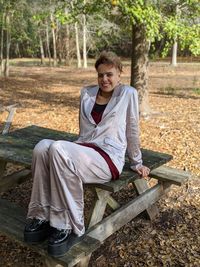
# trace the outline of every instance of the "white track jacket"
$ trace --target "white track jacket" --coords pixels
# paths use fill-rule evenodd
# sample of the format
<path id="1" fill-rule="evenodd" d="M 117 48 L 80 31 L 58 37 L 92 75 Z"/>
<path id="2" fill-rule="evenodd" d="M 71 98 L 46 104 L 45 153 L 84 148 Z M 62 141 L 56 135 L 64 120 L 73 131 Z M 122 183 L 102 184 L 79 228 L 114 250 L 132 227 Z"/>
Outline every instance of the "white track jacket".
<path id="1" fill-rule="evenodd" d="M 80 131 L 78 140 L 75 142 L 82 143 L 92 143 L 99 147 L 108 154 L 120 173 L 122 171 L 125 161 L 125 157 L 126 149 L 130 162 L 130 167 L 134 170 L 142 165 L 142 157 L 140 148 L 139 133 L 139 120 L 138 97 L 137 90 L 130 86 L 121 84 L 115 88 L 112 96 L 105 109 L 101 120 L 99 124 L 96 124 L 91 115 L 92 109 L 95 103 L 97 94 L 99 89 L 99 85 L 85 87 L 81 90 L 80 107 Z"/>

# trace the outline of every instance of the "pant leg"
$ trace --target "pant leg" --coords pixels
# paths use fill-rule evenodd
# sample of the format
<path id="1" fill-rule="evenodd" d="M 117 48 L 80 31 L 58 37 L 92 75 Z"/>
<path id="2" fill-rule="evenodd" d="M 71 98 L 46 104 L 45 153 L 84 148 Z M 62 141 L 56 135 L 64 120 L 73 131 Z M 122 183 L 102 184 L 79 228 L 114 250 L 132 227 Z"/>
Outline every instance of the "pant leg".
<path id="1" fill-rule="evenodd" d="M 84 216 L 83 211 L 84 207 L 83 190 L 83 183 L 103 183 L 111 180 L 111 174 L 107 164 L 103 157 L 97 152 L 94 149 L 78 145 L 78 144 L 66 141 L 57 141 L 52 143 L 49 150 L 50 172 L 51 196 L 50 219 L 51 226 L 63 229 L 72 229 L 74 233 L 80 236 L 85 232 L 84 223 Z"/>
<path id="2" fill-rule="evenodd" d="M 41 141 L 35 146 L 35 147 L 33 151 L 32 164 L 32 171 L 33 183 L 31 197 L 28 210 L 27 218 L 38 218 L 44 220 L 49 220 L 50 197 L 50 185 L 49 162 L 49 149 L 50 145 L 54 142 L 53 140 L 45 139 Z"/>

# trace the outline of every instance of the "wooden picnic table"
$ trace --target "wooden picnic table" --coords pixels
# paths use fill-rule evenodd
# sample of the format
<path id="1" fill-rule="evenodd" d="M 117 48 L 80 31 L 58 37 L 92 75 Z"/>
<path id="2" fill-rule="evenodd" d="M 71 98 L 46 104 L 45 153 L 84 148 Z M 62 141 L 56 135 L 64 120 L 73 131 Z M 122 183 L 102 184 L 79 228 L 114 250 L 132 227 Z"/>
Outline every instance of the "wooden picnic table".
<path id="1" fill-rule="evenodd" d="M 86 186 L 96 192 L 96 198 L 91 209 L 87 230 L 83 237 L 73 246 L 69 250 L 64 256 L 57 259 L 53 259 L 47 255 L 46 250 L 47 245 L 45 242 L 37 246 L 31 246 L 45 257 L 46 266 L 54 266 L 58 263 L 64 266 L 88 266 L 89 260 L 92 252 L 99 247 L 104 240 L 142 212 L 145 210 L 151 220 L 158 214 L 158 210 L 154 204 L 172 184 L 180 185 L 188 179 L 189 173 L 174 169 L 163 165 L 172 159 L 171 155 L 150 150 L 142 149 L 143 160 L 145 165 L 151 169 L 150 177 L 158 179 L 158 183 L 150 188 L 146 180 L 139 177 L 138 174 L 129 169 L 129 164 L 127 160 L 119 180 L 108 182 L 104 184 L 87 184 Z M 32 158 L 32 152 L 34 147 L 40 140 L 44 139 L 64 140 L 73 141 L 77 139 L 77 135 L 32 125 L 22 129 L 17 130 L 5 135 L 0 135 L 0 192 L 7 190 L 15 185 L 24 181 L 31 176 L 30 170 Z M 25 223 L 26 212 L 23 208 L 19 207 L 14 204 L 0 198 L 0 231 L 12 237 L 19 242 L 23 242 L 23 231 Z M 115 200 L 112 194 L 122 190 L 128 183 L 133 183 L 136 189 L 138 196 L 122 206 Z M 7 162 L 11 162 L 20 165 L 25 166 L 25 169 L 13 174 L 5 176 L 4 173 Z M 103 219 L 107 204 L 111 207 L 113 211 L 110 215 Z"/>

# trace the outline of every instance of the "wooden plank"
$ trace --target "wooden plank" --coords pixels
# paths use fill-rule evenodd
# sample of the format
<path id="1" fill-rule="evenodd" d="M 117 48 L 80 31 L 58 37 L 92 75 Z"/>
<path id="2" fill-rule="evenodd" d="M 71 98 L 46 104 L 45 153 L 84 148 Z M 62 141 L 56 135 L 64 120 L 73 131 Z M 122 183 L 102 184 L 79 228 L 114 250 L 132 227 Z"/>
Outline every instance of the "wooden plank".
<path id="1" fill-rule="evenodd" d="M 121 205 L 111 196 L 110 195 L 107 199 L 107 204 L 114 210 L 118 210 L 116 209 L 120 208 Z"/>
<path id="2" fill-rule="evenodd" d="M 143 193 L 149 189 L 149 187 L 146 180 L 141 178 L 136 180 L 135 180 L 133 184 L 134 184 L 137 194 L 139 195 Z M 153 206 L 148 207 L 145 211 L 147 216 L 150 220 L 154 220 L 159 214 L 159 211 L 156 205 L 156 204 L 151 205 Z"/>
<path id="3" fill-rule="evenodd" d="M 23 232 L 25 224 L 26 213 L 24 209 L 15 205 L 15 204 L 3 199 L 0 199 L 0 232 L 1 232 L 13 238 L 19 242 L 23 242 Z"/>
<path id="4" fill-rule="evenodd" d="M 44 262 L 46 262 L 47 266 L 52 267 L 56 266 L 56 264 L 60 264 L 62 266 L 67 267 L 71 267 L 75 265 L 86 258 L 88 257 L 86 256 L 92 253 L 90 252 L 92 252 L 98 248 L 101 244 L 98 240 L 85 235 L 80 242 L 70 248 L 70 250 L 63 256 L 56 259 L 54 258 L 52 258 L 48 255 L 46 255 L 46 256 L 48 260 Z"/>
<path id="5" fill-rule="evenodd" d="M 176 185 L 180 186 L 188 180 L 191 175 L 190 173 L 185 171 L 176 169 L 166 166 L 162 166 L 160 167 L 155 169 L 151 171 L 150 176 L 150 177 L 155 178 L 162 181 L 167 182 L 169 182 Z"/>
<path id="6" fill-rule="evenodd" d="M 22 164 L 27 167 L 31 167 L 32 157 L 32 151 L 36 143 L 38 143 L 41 139 L 48 138 L 56 140 L 62 139 L 71 141 L 77 138 L 77 135 L 71 134 L 41 127 L 35 126 L 30 126 L 13 132 L 5 136 L 0 136 L 0 159 L 19 164 Z M 138 178 L 138 174 L 130 170 L 128 160 L 126 157 L 126 162 L 122 174 L 120 175 L 120 179 L 103 184 L 92 184 L 92 187 L 101 188 L 108 191 L 112 192 L 116 192 L 122 189 L 128 184 Z M 172 159 L 172 156 L 167 154 L 142 149 L 143 158 L 144 164 L 152 169 L 156 168 Z"/>
<path id="7" fill-rule="evenodd" d="M 63 131 L 53 130 L 55 129 L 46 128 L 34 125 L 32 125 L 18 130 L 17 130 L 9 134 L 10 136 L 17 137 L 22 137 L 29 140 L 30 138 L 35 144 L 35 142 L 39 142 L 41 140 L 45 138 L 45 139 L 64 140 L 73 141 L 77 140 L 78 136 L 77 134 L 69 133 Z"/>
<path id="8" fill-rule="evenodd" d="M 37 245 L 37 246 L 24 243 L 23 232 L 25 224 L 26 219 L 26 211 L 22 208 L 13 203 L 3 199 L 0 199 L 0 232 L 1 232 L 9 236 L 16 241 L 31 248 L 39 253 L 44 256 L 50 258 L 47 253 L 47 243 L 45 242 Z M 80 259 L 88 255 L 99 247 L 101 244 L 97 239 L 84 235 L 77 244 L 71 247 L 67 253 L 62 257 L 56 260 L 57 263 L 64 264 L 64 266 L 73 266 L 80 261 Z"/>
<path id="9" fill-rule="evenodd" d="M 11 142 L 14 146 L 15 143 L 20 146 L 21 143 L 27 147 L 32 148 L 34 147 L 34 145 L 44 138 L 58 140 L 65 140 L 72 141 L 76 140 L 78 136 L 75 134 L 54 130 L 33 125 L 22 129 L 20 129 L 8 134 L 5 139 L 0 139 L 1 140 L 5 142 L 10 141 L 7 143 Z M 151 167 L 152 168 L 156 168 L 158 163 L 158 166 L 160 166 L 158 162 L 162 161 L 162 165 L 171 159 L 172 159 L 172 156 L 167 154 L 153 151 L 149 150 L 142 149 L 143 158 L 146 165 Z M 13 138 L 8 139 L 8 136 Z"/>
<path id="10" fill-rule="evenodd" d="M 87 230 L 86 234 L 91 237 L 95 238 L 102 242 L 116 231 L 120 229 L 122 226 L 126 224 L 157 201 L 162 196 L 164 192 L 162 184 L 158 184 L 153 187 L 149 189 L 136 198 L 125 205 L 101 221 L 101 222 Z"/>
<path id="11" fill-rule="evenodd" d="M 88 228 L 92 227 L 94 225 L 100 221 L 102 220 L 106 207 L 107 203 L 107 198 L 110 194 L 111 193 L 97 188 L 96 189 L 96 194 L 97 198 L 95 200 L 93 204 L 94 204 L 91 208 L 92 213 L 89 219 L 89 223 Z"/>
<path id="12" fill-rule="evenodd" d="M 12 107 L 14 108 L 12 108 L 8 111 L 9 113 L 7 118 L 5 122 L 4 129 L 3 127 L 2 135 L 7 134 L 9 131 L 13 120 L 14 114 L 16 110 L 16 108 Z"/>
<path id="13" fill-rule="evenodd" d="M 30 167 L 32 160 L 32 153 L 33 149 L 38 142 L 43 139 L 64 140 L 73 141 L 77 139 L 77 135 L 69 133 L 54 130 L 46 128 L 35 126 L 30 126 L 25 128 L 17 130 L 4 136 L 0 136 L 0 158 L 13 163 L 22 164 L 27 167 Z"/>
<path id="14" fill-rule="evenodd" d="M 32 153 L 33 147 L 28 148 L 24 146 L 26 144 L 23 139 L 14 138 L 6 135 L 2 136 L 1 134 L 0 139 L 0 160 L 5 160 L 5 161 L 14 163 L 21 164 L 25 166 L 30 167 L 32 159 Z"/>
<path id="15" fill-rule="evenodd" d="M 5 171 L 7 162 L 3 160 L 0 160 L 0 177 L 2 177 Z"/>
<path id="16" fill-rule="evenodd" d="M 140 176 L 135 172 L 130 169 L 128 160 L 126 157 L 126 162 L 121 175 L 120 174 L 120 179 L 102 184 L 93 184 L 91 185 L 111 192 L 117 192 L 119 191 L 130 183 L 135 181 L 136 179 L 140 179 Z M 148 166 L 151 170 L 158 167 L 164 164 L 172 159 L 172 156 L 168 154 L 156 152 L 151 150 L 141 149 L 142 152 L 144 165 Z M 87 184 L 88 187 L 91 184 Z"/>
<path id="17" fill-rule="evenodd" d="M 23 170 L 20 170 L 11 174 L 0 178 L 0 192 L 4 192 L 8 190 L 16 185 L 21 184 L 23 182 L 24 182 L 31 177 L 31 170 L 25 169 L 21 169 Z"/>

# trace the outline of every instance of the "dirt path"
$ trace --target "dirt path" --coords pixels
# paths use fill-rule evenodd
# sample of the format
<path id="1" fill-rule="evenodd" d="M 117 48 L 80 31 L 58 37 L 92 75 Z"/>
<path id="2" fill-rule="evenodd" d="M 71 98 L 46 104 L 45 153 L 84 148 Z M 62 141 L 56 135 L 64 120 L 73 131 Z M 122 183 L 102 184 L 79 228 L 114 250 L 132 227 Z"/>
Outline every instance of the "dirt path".
<path id="1" fill-rule="evenodd" d="M 139 217 L 128 224 L 106 241 L 98 251 L 93 254 L 90 266 L 122 266 L 126 267 L 133 266 L 200 266 L 200 187 L 200 162 L 199 158 L 200 138 L 200 64 L 184 64 L 174 69 L 163 63 L 155 63 L 150 65 L 150 101 L 152 109 L 157 113 L 148 119 L 141 119 L 141 141 L 142 147 L 173 154 L 174 160 L 169 163 L 170 166 L 191 171 L 194 175 L 188 184 L 181 188 L 173 187 L 170 193 L 159 202 L 160 216 L 154 224 Z M 46 127 L 77 133 L 78 129 L 78 118 L 79 90 L 85 84 L 95 83 L 96 75 L 92 67 L 87 70 L 78 70 L 71 68 L 55 68 L 14 66 L 11 70 L 11 76 L 8 80 L 0 79 L 0 102 L 6 105 L 16 103 L 20 104 L 14 119 L 13 129 L 35 124 Z M 1 244 L 0 253 L 0 266 L 26 267 L 33 266 L 42 266 L 41 257 L 35 253 L 19 245 L 2 235 L 0 239 Z M 2 195 L 4 197 L 20 203 L 26 207 L 30 198 L 31 183 L 29 182 Z M 121 193 L 119 197 L 123 203 L 128 195 L 131 196 L 134 192 L 132 187 L 128 187 L 126 191 Z M 123 76 L 123 82 L 129 83 L 130 66 L 126 66 Z M 5 117 L 4 113 L 0 118 L 0 124 Z M 16 168 L 10 165 L 9 170 Z"/>

